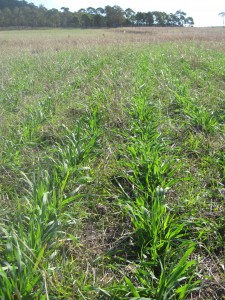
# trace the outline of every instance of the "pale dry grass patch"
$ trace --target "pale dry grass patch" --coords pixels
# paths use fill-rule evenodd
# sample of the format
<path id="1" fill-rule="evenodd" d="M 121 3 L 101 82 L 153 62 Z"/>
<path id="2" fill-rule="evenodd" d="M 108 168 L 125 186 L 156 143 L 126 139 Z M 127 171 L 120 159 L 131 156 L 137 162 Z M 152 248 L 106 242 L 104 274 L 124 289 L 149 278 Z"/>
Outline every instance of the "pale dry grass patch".
<path id="1" fill-rule="evenodd" d="M 66 29 L 50 29 L 48 30 L 26 30 L 0 31 L 0 51 L 4 58 L 4 59 L 8 57 L 15 58 L 16 54 L 21 55 L 21 50 L 25 54 L 37 55 L 42 54 L 45 52 L 52 52 L 64 50 L 70 50 L 75 48 L 82 49 L 93 47 L 103 43 L 110 44 L 115 40 L 115 35 L 114 31 L 98 29 L 94 30 Z"/>
<path id="2" fill-rule="evenodd" d="M 52 52 L 64 50 L 79 49 L 89 49 L 95 47 L 102 46 L 107 47 L 113 45 L 154 43 L 180 41 L 207 42 L 208 46 L 220 50 L 225 50 L 225 45 L 224 41 L 225 33 L 225 29 L 221 27 L 197 28 L 151 27 L 125 27 L 127 28 L 105 29 L 58 29 L 36 30 L 26 30 L 0 31 L 0 52 L 3 59 L 15 57 L 17 55 L 21 55 L 21 52 L 33 55 L 38 55 L 44 52 Z"/>
<path id="3" fill-rule="evenodd" d="M 214 47 L 216 46 L 224 50 L 225 44 L 224 46 L 225 29 L 221 27 L 204 27 L 200 28 L 190 27 L 186 28 L 182 27 L 183 28 L 175 27 L 128 27 L 130 28 L 110 29 L 115 32 L 119 33 L 122 39 L 131 42 L 154 43 L 163 42 L 186 41 L 190 41 L 199 43 L 200 42 L 206 42 L 210 44 Z"/>

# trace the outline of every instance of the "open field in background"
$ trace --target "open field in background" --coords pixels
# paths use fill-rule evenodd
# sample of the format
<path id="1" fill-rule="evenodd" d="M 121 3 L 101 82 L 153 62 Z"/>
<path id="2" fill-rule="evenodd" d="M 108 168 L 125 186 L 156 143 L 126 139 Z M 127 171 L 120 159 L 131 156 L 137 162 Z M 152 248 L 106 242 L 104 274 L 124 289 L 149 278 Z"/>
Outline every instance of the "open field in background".
<path id="1" fill-rule="evenodd" d="M 225 28 L 168 28 L 146 27 L 135 28 L 131 27 L 129 28 L 106 29 L 90 30 L 74 29 L 34 30 L 21 31 L 17 30 L 7 31 L 1 31 L 0 38 L 0 51 L 5 55 L 13 55 L 20 54 L 20 50 L 26 53 L 36 54 L 45 51 L 52 51 L 67 50 L 77 48 L 88 48 L 102 45 L 106 46 L 114 44 L 120 45 L 132 43 L 132 45 L 142 43 L 148 44 L 172 41 L 182 41 L 207 42 L 213 46 L 224 49 Z"/>
<path id="2" fill-rule="evenodd" d="M 180 299 L 225 299 L 225 69 L 225 28 L 122 28 L 102 30 L 58 30 L 0 31 L 0 265 L 0 299 L 153 299 L 157 300 Z"/>

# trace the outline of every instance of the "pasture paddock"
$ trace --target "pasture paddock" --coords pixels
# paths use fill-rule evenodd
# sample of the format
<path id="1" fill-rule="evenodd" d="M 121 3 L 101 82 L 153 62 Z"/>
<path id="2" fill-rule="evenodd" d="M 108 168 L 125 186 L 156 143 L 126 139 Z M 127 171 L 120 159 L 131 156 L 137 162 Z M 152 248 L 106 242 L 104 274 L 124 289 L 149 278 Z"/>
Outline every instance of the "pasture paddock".
<path id="1" fill-rule="evenodd" d="M 78 30 L 69 29 L 13 31 L 0 31 L 0 183 L 0 299 L 158 299 L 225 299 L 224 253 L 225 207 L 224 189 L 225 181 L 225 151 L 224 147 L 225 131 L 225 28 L 118 28 L 114 29 Z"/>

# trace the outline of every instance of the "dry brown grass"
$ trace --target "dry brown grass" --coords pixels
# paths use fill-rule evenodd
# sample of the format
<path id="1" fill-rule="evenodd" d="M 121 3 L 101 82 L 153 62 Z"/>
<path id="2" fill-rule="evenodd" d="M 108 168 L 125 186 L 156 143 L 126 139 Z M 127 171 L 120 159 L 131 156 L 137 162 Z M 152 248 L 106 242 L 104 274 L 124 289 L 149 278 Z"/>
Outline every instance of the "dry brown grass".
<path id="1" fill-rule="evenodd" d="M 225 28 L 219 27 L 214 27 L 196 28 L 192 27 L 186 28 L 182 28 L 174 27 L 176 28 L 164 27 L 130 27 L 132 28 L 117 29 L 113 31 L 118 33 L 124 37 L 125 36 L 124 40 L 134 43 L 155 43 L 166 42 L 183 41 L 187 41 L 197 43 L 205 42 L 204 43 L 207 47 L 220 50 L 225 51 Z"/>
<path id="2" fill-rule="evenodd" d="M 154 43 L 180 41 L 207 42 L 208 46 L 224 51 L 225 49 L 225 28 L 220 27 L 210 28 L 190 28 L 148 27 L 131 27 L 127 28 L 107 29 L 88 29 L 86 30 L 74 29 L 36 30 L 6 31 L 0 31 L 0 53 L 6 57 L 11 57 L 21 53 L 21 51 L 34 55 L 37 55 L 46 51 L 54 51 L 67 50 L 75 48 L 87 48 L 102 45 L 109 46 L 113 44 L 120 45 L 125 44 Z"/>

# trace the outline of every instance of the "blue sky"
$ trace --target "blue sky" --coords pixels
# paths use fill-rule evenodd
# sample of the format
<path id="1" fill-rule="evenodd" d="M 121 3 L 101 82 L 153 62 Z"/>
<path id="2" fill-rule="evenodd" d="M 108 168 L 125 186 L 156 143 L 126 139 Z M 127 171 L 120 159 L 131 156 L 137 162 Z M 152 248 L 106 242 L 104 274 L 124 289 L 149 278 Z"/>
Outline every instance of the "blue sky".
<path id="1" fill-rule="evenodd" d="M 151 11 L 164 11 L 167 13 L 174 13 L 180 9 L 187 13 L 187 15 L 193 17 L 195 22 L 195 26 L 222 26 L 222 18 L 218 16 L 218 13 L 225 12 L 225 2 L 221 0 L 209 0 L 205 1 L 201 0 L 158 0 L 156 1 L 140 0 L 86 0 L 79 1 L 73 0 L 49 0 L 45 1 L 41 0 L 27 0 L 27 2 L 32 2 L 36 5 L 43 4 L 47 9 L 54 8 L 60 9 L 62 7 L 68 7 L 72 11 L 76 11 L 82 8 L 93 7 L 95 8 L 100 7 L 104 7 L 107 5 L 113 6 L 114 5 L 118 5 L 124 9 L 129 8 L 133 9 L 135 12 L 140 11 L 144 12 Z"/>

